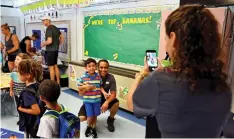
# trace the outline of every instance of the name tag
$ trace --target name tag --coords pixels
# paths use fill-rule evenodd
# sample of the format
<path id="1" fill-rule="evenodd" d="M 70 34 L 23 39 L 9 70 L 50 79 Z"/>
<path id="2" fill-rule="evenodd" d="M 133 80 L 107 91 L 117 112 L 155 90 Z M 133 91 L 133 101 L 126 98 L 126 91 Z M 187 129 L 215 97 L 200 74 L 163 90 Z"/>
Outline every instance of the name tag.
<path id="1" fill-rule="evenodd" d="M 111 83 L 107 81 L 106 84 L 107 84 Z"/>

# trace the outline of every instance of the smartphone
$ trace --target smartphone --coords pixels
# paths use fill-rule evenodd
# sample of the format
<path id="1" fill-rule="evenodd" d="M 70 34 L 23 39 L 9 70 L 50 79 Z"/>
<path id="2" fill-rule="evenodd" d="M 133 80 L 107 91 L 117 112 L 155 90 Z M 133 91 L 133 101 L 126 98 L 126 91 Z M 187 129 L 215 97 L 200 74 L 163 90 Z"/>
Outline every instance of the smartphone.
<path id="1" fill-rule="evenodd" d="M 155 70 L 158 66 L 158 63 L 156 50 L 146 50 L 146 60 L 148 64 L 149 68 L 149 69 L 151 72 Z"/>

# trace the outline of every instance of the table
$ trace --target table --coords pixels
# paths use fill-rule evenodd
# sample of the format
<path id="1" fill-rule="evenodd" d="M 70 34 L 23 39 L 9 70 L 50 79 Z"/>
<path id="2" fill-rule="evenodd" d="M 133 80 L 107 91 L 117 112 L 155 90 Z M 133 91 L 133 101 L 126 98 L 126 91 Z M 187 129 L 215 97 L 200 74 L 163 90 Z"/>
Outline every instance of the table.
<path id="1" fill-rule="evenodd" d="M 0 80 L 1 78 L 0 83 L 1 96 L 2 95 L 3 95 L 3 99 L 2 97 L 1 102 L 5 102 L 4 101 L 7 95 L 9 95 L 10 85 L 11 78 L 10 77 L 10 73 L 0 73 Z M 16 101 L 14 96 L 13 98 L 15 106 L 15 107 L 17 110 L 17 106 Z M 8 111 L 11 111 L 8 109 L 7 107 Z"/>
<path id="2" fill-rule="evenodd" d="M 1 91 L 3 89 L 9 89 L 10 88 L 10 84 L 11 78 L 10 77 L 10 73 L 1 73 L 0 76 L 0 80 L 1 78 L 0 83 L 0 87 Z"/>

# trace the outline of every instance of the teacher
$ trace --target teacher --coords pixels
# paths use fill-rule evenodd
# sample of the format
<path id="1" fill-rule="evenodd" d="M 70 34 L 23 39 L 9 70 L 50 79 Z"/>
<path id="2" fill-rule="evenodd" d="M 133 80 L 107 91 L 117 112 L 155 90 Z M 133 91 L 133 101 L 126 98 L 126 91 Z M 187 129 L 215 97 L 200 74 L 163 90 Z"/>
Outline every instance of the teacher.
<path id="1" fill-rule="evenodd" d="M 38 32 L 34 32 L 32 36 L 26 36 L 21 40 L 20 45 L 21 51 L 22 53 L 26 53 L 31 56 L 33 55 L 30 51 L 31 45 L 31 41 L 35 41 L 35 40 L 39 39 L 39 37 L 37 33 Z"/>
<path id="2" fill-rule="evenodd" d="M 14 63 L 16 56 L 20 51 L 19 46 L 19 40 L 17 36 L 17 35 L 14 34 L 10 32 L 10 29 L 7 23 L 2 25 L 1 26 L 1 30 L 3 34 L 4 36 L 5 34 L 5 49 L 6 47 L 5 57 L 7 57 L 8 65 L 10 72 L 14 69 Z M 1 43 L 2 46 L 1 47 L 4 45 Z"/>
<path id="3" fill-rule="evenodd" d="M 114 118 L 119 108 L 119 101 L 116 97 L 116 82 L 114 77 L 112 74 L 108 73 L 109 66 L 109 62 L 106 60 L 100 60 L 98 63 L 98 69 L 99 73 L 102 78 L 103 86 L 104 89 L 106 93 L 110 92 L 110 96 L 106 97 L 102 95 L 101 105 L 102 103 L 101 110 L 102 112 L 106 112 L 109 108 L 110 110 L 110 115 L 107 120 L 108 128 L 108 129 L 110 132 L 114 132 L 115 131 L 114 122 L 115 118 Z M 85 121 L 87 118 L 84 104 L 80 109 L 78 115 L 81 121 Z M 83 90 L 78 90 L 80 94 L 81 92 Z"/>
<path id="4" fill-rule="evenodd" d="M 169 15 L 165 22 L 166 34 L 166 50 L 173 64 L 170 72 L 164 71 L 155 71 L 150 74 L 147 63 L 146 61 L 142 71 L 137 74 L 134 82 L 129 92 L 127 101 L 129 109 L 133 110 L 134 114 L 139 118 L 148 116 L 153 117 L 157 120 L 158 127 L 162 138 L 219 138 L 231 107 L 231 92 L 229 87 L 226 82 L 227 76 L 223 69 L 224 69 L 224 63 L 220 60 L 221 48 L 221 40 L 219 30 L 219 24 L 210 10 L 200 5 L 185 5 L 180 7 Z"/>

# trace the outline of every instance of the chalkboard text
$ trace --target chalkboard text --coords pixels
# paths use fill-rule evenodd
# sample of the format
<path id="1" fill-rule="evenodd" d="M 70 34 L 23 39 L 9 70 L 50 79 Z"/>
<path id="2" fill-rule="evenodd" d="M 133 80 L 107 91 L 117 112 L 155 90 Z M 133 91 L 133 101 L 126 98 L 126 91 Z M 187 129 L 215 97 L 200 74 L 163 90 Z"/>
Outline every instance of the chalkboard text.
<path id="1" fill-rule="evenodd" d="M 108 19 L 108 24 L 116 24 L 117 20 L 118 19 Z"/>
<path id="2" fill-rule="evenodd" d="M 150 15 L 149 17 L 145 17 L 133 18 L 123 18 L 122 20 L 122 24 L 146 24 L 151 23 L 152 18 Z"/>
<path id="3" fill-rule="evenodd" d="M 103 25 L 104 23 L 104 21 L 102 20 L 93 20 L 91 24 L 94 25 Z"/>

